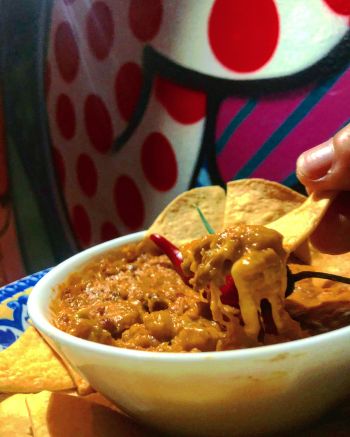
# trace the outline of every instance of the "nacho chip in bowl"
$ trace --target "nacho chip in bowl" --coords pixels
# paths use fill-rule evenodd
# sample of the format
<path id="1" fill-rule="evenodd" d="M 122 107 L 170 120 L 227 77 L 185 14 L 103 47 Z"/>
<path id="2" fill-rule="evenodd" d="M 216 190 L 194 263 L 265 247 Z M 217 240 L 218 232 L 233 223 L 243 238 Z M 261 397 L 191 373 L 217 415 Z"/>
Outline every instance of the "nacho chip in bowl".
<path id="1" fill-rule="evenodd" d="M 175 198 L 160 214 L 156 219 L 147 232 L 148 235 L 155 233 L 162 235 L 175 244 L 180 245 L 197 238 L 204 236 L 207 232 L 201 220 L 196 208 L 200 209 L 214 230 L 217 231 L 222 230 L 225 205 L 225 193 L 224 189 L 218 186 L 212 186 L 197 188 L 187 191 Z"/>

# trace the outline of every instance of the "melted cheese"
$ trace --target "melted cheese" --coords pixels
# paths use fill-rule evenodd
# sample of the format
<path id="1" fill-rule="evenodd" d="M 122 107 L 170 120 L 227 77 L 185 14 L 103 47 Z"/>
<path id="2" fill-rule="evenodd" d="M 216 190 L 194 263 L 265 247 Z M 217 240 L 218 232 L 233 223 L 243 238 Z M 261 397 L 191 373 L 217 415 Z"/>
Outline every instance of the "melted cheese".
<path id="1" fill-rule="evenodd" d="M 285 294 L 287 279 L 286 261 L 287 256 L 282 246 L 282 236 L 276 231 L 260 226 L 241 225 L 217 234 L 207 236 L 201 239 L 193 241 L 182 248 L 184 259 L 182 266 L 186 274 L 193 276 L 190 282 L 194 289 L 207 296 L 210 302 L 213 319 L 224 325 L 229 329 L 234 323 L 236 331 L 242 330 L 248 338 L 257 339 L 264 326 L 261 306 L 261 302 L 265 299 L 270 303 L 273 321 L 279 334 L 287 333 L 291 329 L 299 329 L 297 325 L 290 317 L 285 309 Z M 227 275 L 232 275 L 238 292 L 239 302 L 239 309 L 234 308 L 223 304 L 220 299 L 220 289 L 223 285 Z"/>

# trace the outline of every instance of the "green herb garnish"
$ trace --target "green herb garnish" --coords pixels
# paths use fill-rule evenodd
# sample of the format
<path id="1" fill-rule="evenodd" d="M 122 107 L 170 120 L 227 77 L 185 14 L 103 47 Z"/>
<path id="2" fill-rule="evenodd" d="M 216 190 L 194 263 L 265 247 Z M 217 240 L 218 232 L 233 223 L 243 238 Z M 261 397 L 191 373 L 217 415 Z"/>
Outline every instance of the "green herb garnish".
<path id="1" fill-rule="evenodd" d="M 214 234 L 215 232 L 214 230 L 205 217 L 203 213 L 199 207 L 195 205 L 194 205 L 199 215 L 202 222 L 208 233 L 209 234 Z"/>

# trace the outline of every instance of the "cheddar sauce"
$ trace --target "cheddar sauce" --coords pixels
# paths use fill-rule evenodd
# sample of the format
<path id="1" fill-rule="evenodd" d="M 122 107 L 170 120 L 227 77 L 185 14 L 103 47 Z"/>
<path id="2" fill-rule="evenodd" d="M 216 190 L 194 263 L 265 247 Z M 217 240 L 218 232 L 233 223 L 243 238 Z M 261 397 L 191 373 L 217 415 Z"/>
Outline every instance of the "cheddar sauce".
<path id="1" fill-rule="evenodd" d="M 176 272 L 168 258 L 147 242 L 125 246 L 107 253 L 91 261 L 79 271 L 72 274 L 60 286 L 52 306 L 53 322 L 58 328 L 75 336 L 104 344 L 139 350 L 167 352 L 194 352 L 238 349 L 295 340 L 324 332 L 350 324 L 350 286 L 309 279 L 299 282 L 294 293 L 285 300 L 287 257 L 282 247 L 282 237 L 276 232 L 260 226 L 239 226 L 218 234 L 210 235 L 190 243 L 181 248 L 183 256 L 182 270 L 191 278 L 187 285 Z M 225 303 L 223 292 L 226 277 L 233 276 L 238 302 L 231 304 Z M 290 267 L 295 271 L 311 267 L 296 265 Z"/>

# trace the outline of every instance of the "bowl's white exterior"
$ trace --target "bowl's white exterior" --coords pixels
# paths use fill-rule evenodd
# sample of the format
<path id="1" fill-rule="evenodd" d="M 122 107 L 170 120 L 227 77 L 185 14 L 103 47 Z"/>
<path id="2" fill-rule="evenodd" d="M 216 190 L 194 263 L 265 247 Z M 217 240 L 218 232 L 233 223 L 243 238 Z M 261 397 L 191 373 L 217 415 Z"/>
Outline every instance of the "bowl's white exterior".
<path id="1" fill-rule="evenodd" d="M 143 234 L 137 233 L 102 244 L 80 253 L 60 264 L 39 281 L 32 292 L 28 304 L 29 314 L 34 324 L 48 339 L 53 346 L 82 373 L 94 388 L 114 401 L 123 409 L 138 420 L 177 435 L 181 433 L 192 435 L 213 436 L 254 435 L 296 426 L 320 416 L 323 412 L 350 393 L 350 326 L 323 335 L 283 344 L 245 350 L 191 354 L 157 353 L 129 350 L 98 344 L 71 336 L 53 327 L 50 322 L 50 303 L 54 295 L 55 286 L 93 257 L 115 247 L 139 240 Z"/>

